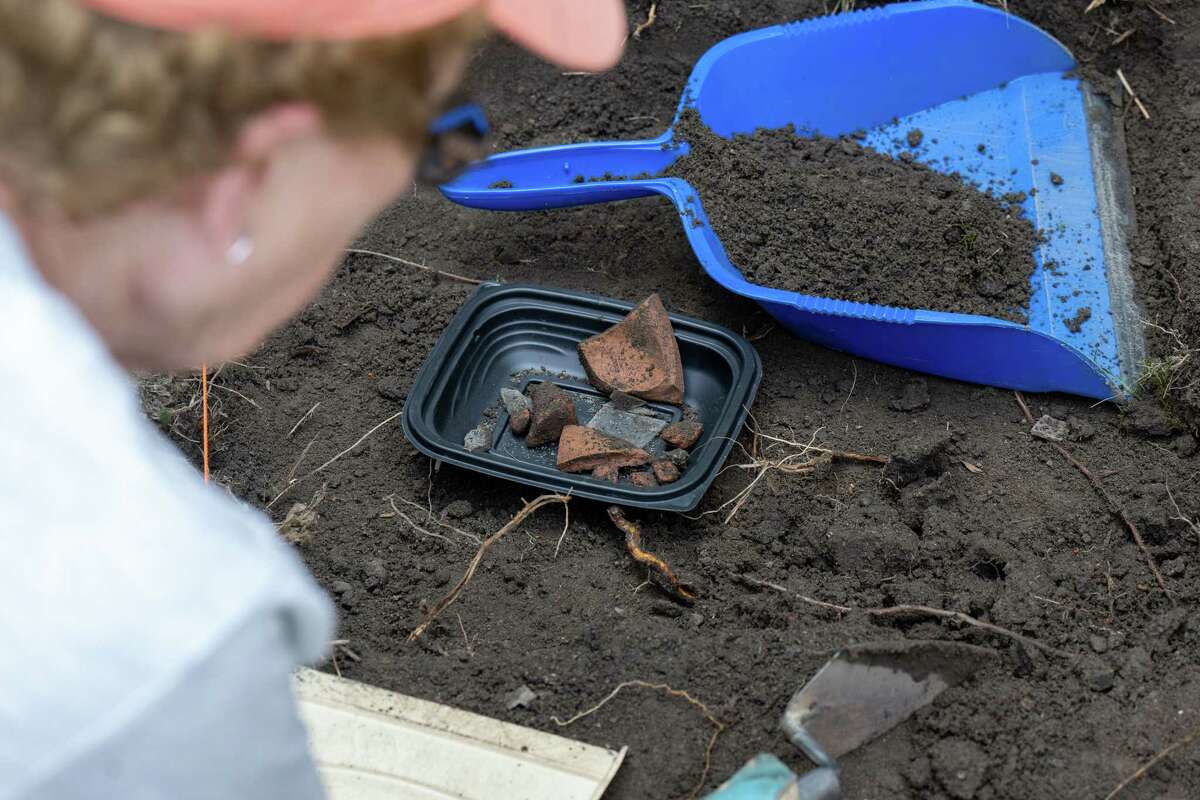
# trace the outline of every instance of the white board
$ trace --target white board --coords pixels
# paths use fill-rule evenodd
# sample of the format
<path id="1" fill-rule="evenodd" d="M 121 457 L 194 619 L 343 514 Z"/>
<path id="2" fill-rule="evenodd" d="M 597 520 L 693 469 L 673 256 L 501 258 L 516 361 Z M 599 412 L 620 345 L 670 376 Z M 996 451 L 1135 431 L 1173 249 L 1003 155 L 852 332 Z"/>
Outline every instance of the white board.
<path id="1" fill-rule="evenodd" d="M 313 754 L 331 800 L 600 800 L 623 760 L 627 749 L 616 752 L 310 670 L 296 672 L 293 684 Z"/>

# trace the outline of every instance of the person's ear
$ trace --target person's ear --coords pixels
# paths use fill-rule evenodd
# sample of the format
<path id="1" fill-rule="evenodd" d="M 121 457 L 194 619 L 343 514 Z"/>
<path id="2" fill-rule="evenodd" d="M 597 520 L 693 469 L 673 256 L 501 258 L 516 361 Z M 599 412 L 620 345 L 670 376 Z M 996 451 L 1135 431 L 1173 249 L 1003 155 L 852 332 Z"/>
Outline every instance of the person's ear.
<path id="1" fill-rule="evenodd" d="M 287 104 L 273 107 L 257 114 L 243 126 L 234 145 L 230 163 L 206 180 L 201 199 L 201 219 L 204 235 L 214 249 L 223 254 L 254 232 L 247 229 L 250 210 L 255 195 L 273 158 L 292 143 L 319 134 L 322 127 L 320 112 L 314 107 L 306 104 Z"/>

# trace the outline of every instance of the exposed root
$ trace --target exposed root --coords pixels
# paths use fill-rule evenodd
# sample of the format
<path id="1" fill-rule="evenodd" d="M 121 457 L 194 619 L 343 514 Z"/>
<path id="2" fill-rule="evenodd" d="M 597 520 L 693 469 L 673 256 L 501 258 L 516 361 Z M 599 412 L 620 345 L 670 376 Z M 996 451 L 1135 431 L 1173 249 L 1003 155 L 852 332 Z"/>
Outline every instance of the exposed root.
<path id="1" fill-rule="evenodd" d="M 636 27 L 632 34 L 632 38 L 636 39 L 640 39 L 641 34 L 646 30 L 653 26 L 656 20 L 657 2 L 651 2 L 646 20 L 638 25 Z"/>
<path id="2" fill-rule="evenodd" d="M 479 536 L 456 527 L 434 516 L 432 511 L 421 505 L 405 498 L 399 498 L 401 502 L 425 514 L 427 522 L 452 532 L 472 542 L 478 546 L 483 542 Z M 387 517 L 398 516 L 420 533 L 455 544 L 453 541 L 442 535 L 431 532 L 419 526 L 396 506 L 396 495 L 390 495 L 383 498 L 392 506 L 392 514 L 385 513 L 380 516 L 386 518 Z"/>
<path id="3" fill-rule="evenodd" d="M 464 574 L 446 596 L 433 607 L 422 622 L 408 637 L 408 642 L 416 641 L 424 634 L 435 619 L 458 598 L 475 573 L 488 549 L 539 509 L 549 504 L 560 503 L 566 506 L 570 499 L 567 495 L 554 494 L 541 496 L 527 503 L 506 525 L 483 541 Z"/>
<path id="4" fill-rule="evenodd" d="M 758 484 L 772 472 L 777 472 L 790 475 L 810 475 L 836 461 L 846 461 L 879 465 L 885 465 L 890 461 L 887 457 L 830 449 L 815 444 L 820 429 L 814 431 L 807 443 L 762 433 L 757 427 L 752 416 L 746 427 L 753 435 L 750 451 L 741 448 L 750 461 L 726 468 L 750 470 L 754 475 L 750 482 L 731 498 L 715 509 L 703 512 L 702 516 L 728 510 L 722 522 L 728 524 L 750 498 Z"/>
<path id="5" fill-rule="evenodd" d="M 977 619 L 962 612 L 919 605 L 904 605 L 876 608 L 857 608 L 829 603 L 796 593 L 781 585 L 760 580 L 751 576 L 734 574 L 734 578 L 745 585 L 770 589 L 796 598 L 811 605 L 832 611 L 841 616 L 852 613 L 860 613 L 876 618 L 911 616 L 924 616 L 951 620 L 1012 639 L 1026 645 L 1063 658 L 1074 659 L 1079 655 L 1061 650 L 1003 627 Z"/>
<path id="6" fill-rule="evenodd" d="M 1192 743 L 1200 738 L 1200 727 L 1197 727 L 1180 740 L 1162 750 L 1117 785 L 1103 800 L 1112 800 L 1116 797 L 1130 785 L 1145 776 L 1152 767 L 1175 751 Z"/>
<path id="7" fill-rule="evenodd" d="M 565 720 L 561 720 L 556 715 L 551 718 L 557 726 L 566 727 L 597 712 L 626 688 L 640 688 L 664 692 L 670 696 L 682 698 L 701 711 L 704 716 L 714 729 L 705 750 L 703 770 L 696 784 L 687 795 L 688 800 L 693 800 L 704 787 L 710 769 L 712 752 L 719 736 L 725 727 L 704 703 L 691 696 L 687 691 L 675 689 L 668 685 L 660 683 L 656 684 L 640 680 L 631 680 L 620 684 L 594 706 Z"/>
<path id="8" fill-rule="evenodd" d="M 635 560 L 651 569 L 651 575 L 662 589 L 676 598 L 688 604 L 694 602 L 696 596 L 691 587 L 679 581 L 669 566 L 660 558 L 641 548 L 642 534 L 639 526 L 626 518 L 621 508 L 617 506 L 610 506 L 607 512 L 614 525 L 626 535 L 625 543 L 627 550 Z"/>
<path id="9" fill-rule="evenodd" d="M 1174 606 L 1175 600 L 1162 575 L 1138 528 L 1103 485 L 1088 468 L 1072 456 L 1068 450 L 1056 442 L 1048 442 L 1057 452 L 1083 475 L 1107 504 L 1109 511 L 1122 522 L 1132 536 L 1146 563 L 1163 593 Z M 1034 418 L 1023 397 L 1020 392 L 1014 392 L 1017 401 L 1030 425 L 1034 425 Z"/>

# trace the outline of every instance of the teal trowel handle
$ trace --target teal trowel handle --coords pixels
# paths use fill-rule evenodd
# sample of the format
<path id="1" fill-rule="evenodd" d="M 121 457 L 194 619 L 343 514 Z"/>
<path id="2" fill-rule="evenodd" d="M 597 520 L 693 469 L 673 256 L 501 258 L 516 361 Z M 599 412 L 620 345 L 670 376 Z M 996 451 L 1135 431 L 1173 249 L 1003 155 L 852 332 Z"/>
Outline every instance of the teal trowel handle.
<path id="1" fill-rule="evenodd" d="M 687 151 L 686 145 L 673 145 L 669 131 L 656 139 L 642 141 L 602 142 L 537 148 L 495 155 L 476 165 L 455 180 L 439 187 L 446 197 L 466 206 L 496 210 L 527 211 L 571 206 L 648 196 L 654 194 L 672 194 L 672 186 L 687 186 L 681 180 L 652 178 Z"/>
<path id="2" fill-rule="evenodd" d="M 820 767 L 807 773 L 799 778 L 775 756 L 761 753 L 749 762 L 714 793 L 708 796 L 705 800 L 838 800 L 840 796 L 840 782 L 836 768 Z"/>

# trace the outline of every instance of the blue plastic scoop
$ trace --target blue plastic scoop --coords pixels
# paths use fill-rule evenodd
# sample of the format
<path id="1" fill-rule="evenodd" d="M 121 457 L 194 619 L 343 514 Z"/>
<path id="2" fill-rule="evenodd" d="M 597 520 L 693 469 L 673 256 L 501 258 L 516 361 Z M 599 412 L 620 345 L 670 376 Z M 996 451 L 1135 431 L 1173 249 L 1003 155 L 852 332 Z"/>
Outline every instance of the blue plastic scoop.
<path id="1" fill-rule="evenodd" d="M 1062 44 L 1026 21 L 968 0 L 925 0 L 788 24 L 736 35 L 714 46 L 696 63 L 679 108 L 695 107 L 704 123 L 722 137 L 788 125 L 832 137 L 867 129 L 866 145 L 896 156 L 909 129 L 920 128 L 925 135 L 916 159 L 941 172 L 958 174 L 999 194 L 1026 192 L 1023 212 L 1048 237 L 1037 249 L 1026 325 L 984 316 L 872 305 L 779 290 L 749 283 L 730 259 L 706 218 L 698 193 L 681 178 L 657 178 L 586 182 L 597 175 L 657 175 L 689 149 L 673 141 L 672 129 L 649 141 L 609 142 L 539 148 L 493 156 L 441 188 L 447 198 L 468 206 L 502 210 L 539 210 L 665 194 L 675 205 L 690 243 L 707 273 L 725 289 L 755 300 L 789 332 L 830 347 L 915 370 L 973 382 L 1032 391 L 1058 390 L 1098 398 L 1118 397 L 1133 391 L 1144 359 L 1143 323 L 1134 299 L 1127 241 L 1133 226 L 1123 142 L 1107 104 L 1070 72 L 1077 64 Z"/>

